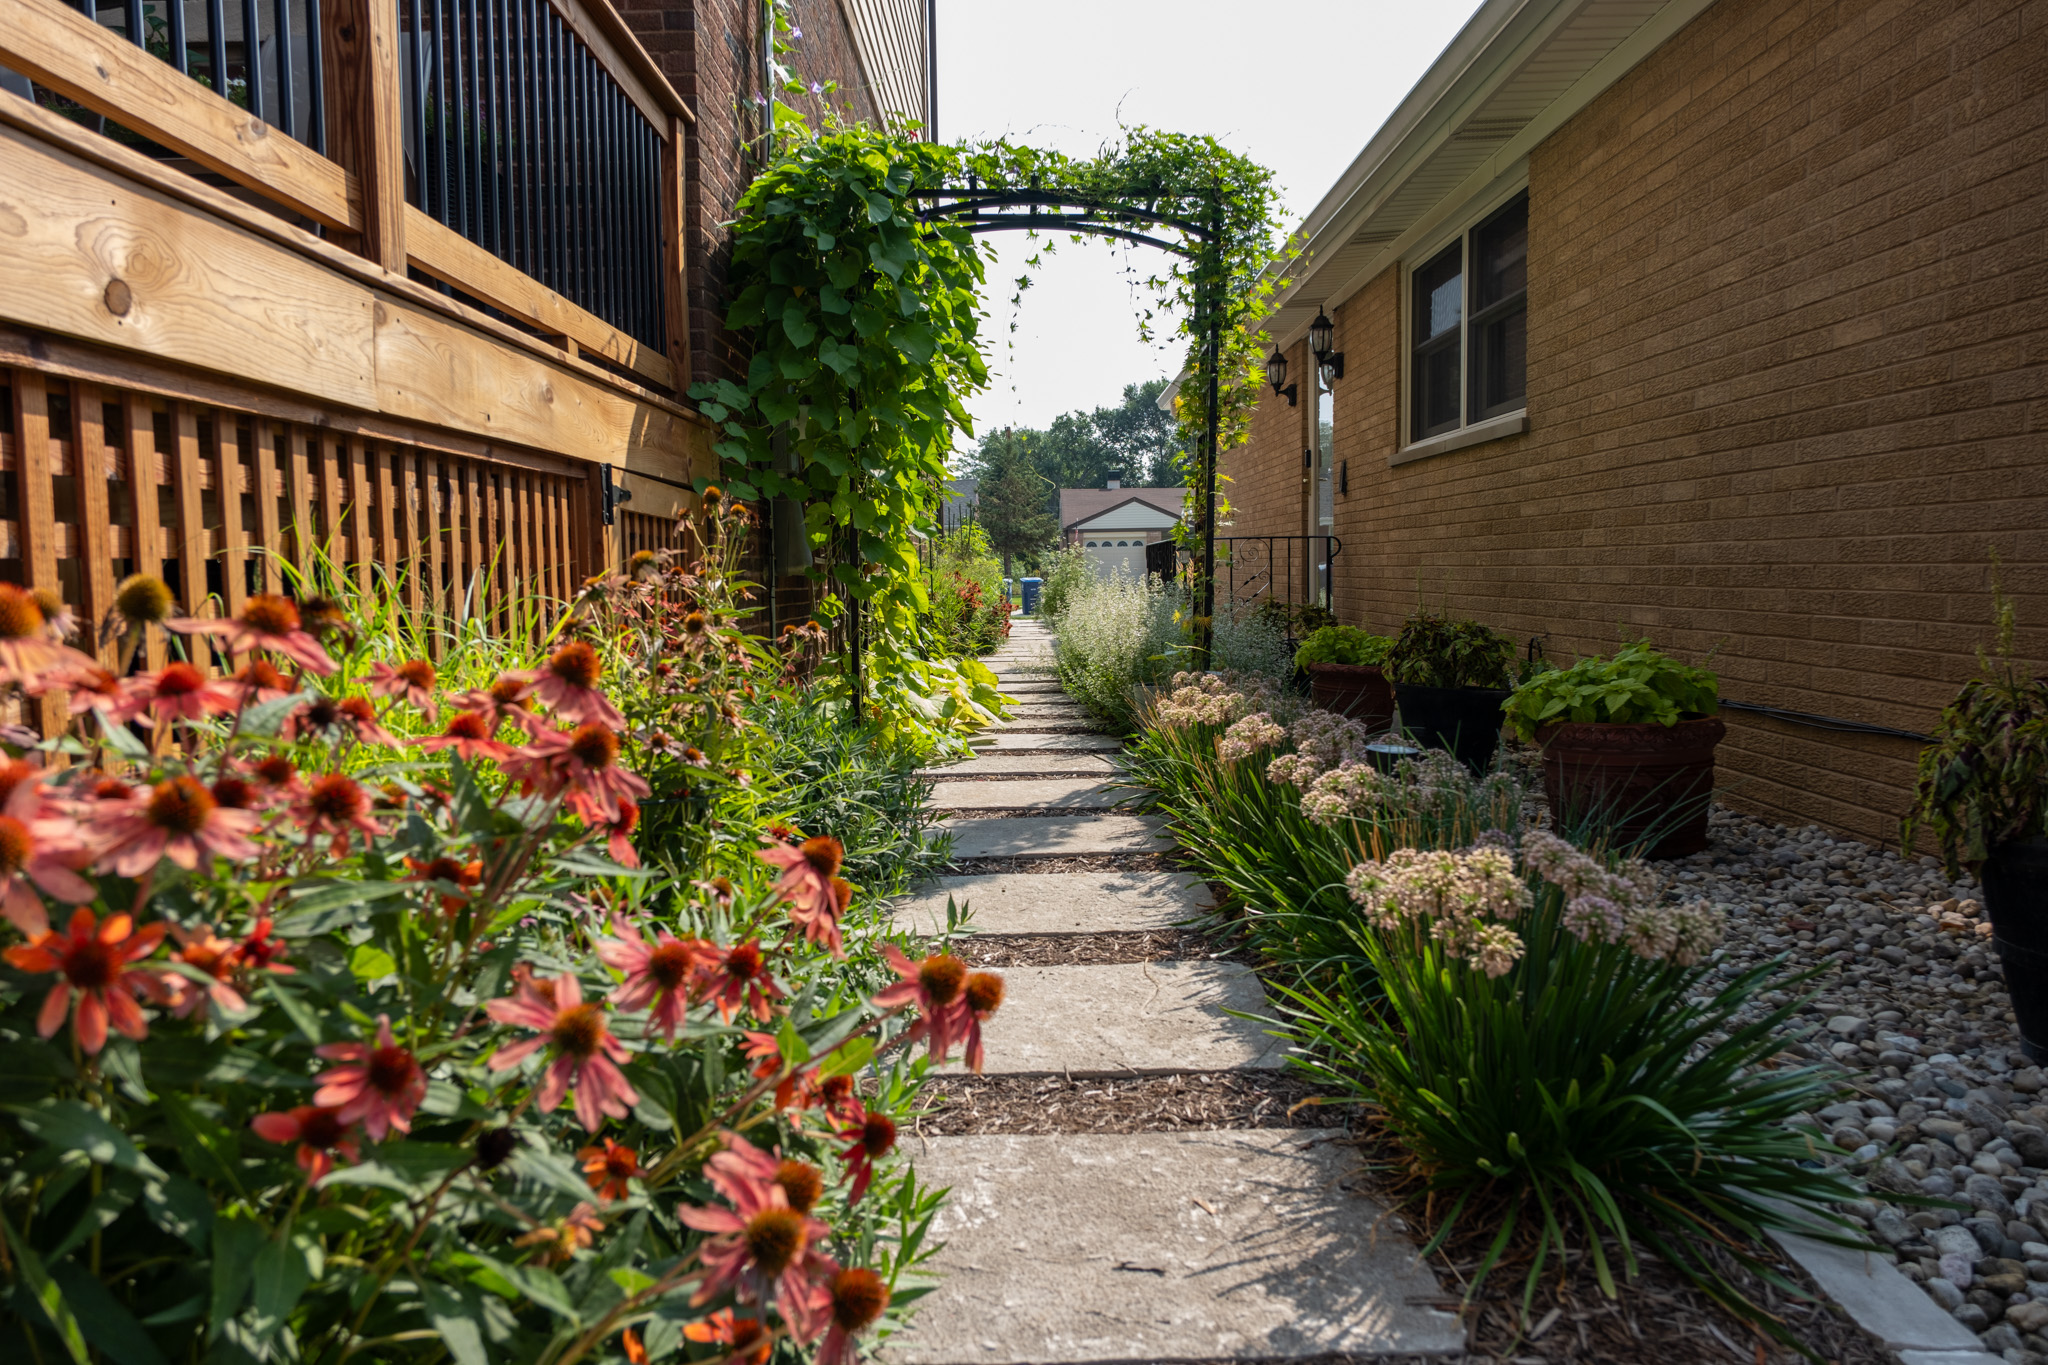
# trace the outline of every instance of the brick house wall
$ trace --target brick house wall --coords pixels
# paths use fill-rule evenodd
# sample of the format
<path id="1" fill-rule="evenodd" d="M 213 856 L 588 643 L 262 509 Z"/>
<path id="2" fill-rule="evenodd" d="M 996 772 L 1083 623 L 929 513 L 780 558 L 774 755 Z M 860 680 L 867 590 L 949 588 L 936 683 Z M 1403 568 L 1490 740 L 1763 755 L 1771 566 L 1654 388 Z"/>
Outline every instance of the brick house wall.
<path id="1" fill-rule="evenodd" d="M 1248 445 L 1220 457 L 1218 468 L 1231 481 L 1220 486 L 1232 509 L 1230 517 L 1219 524 L 1219 534 L 1304 534 L 1310 470 L 1303 468 L 1300 451 L 1310 444 L 1314 409 L 1314 378 L 1305 341 L 1287 350 L 1290 382 L 1298 389 L 1299 406 L 1292 406 L 1266 388 L 1252 418 Z M 1257 459 L 1232 459 L 1246 452 L 1257 452 Z M 1293 459 L 1282 458 L 1291 448 Z"/>
<path id="2" fill-rule="evenodd" d="M 1389 631 L 1421 600 L 1545 643 L 1559 663 L 1644 633 L 1683 658 L 1710 654 L 1727 698 L 1925 732 L 1990 639 L 1989 552 L 1996 548 L 2021 620 L 2020 651 L 2035 669 L 2048 660 L 2048 25 L 2009 0 L 1927 0 L 1915 5 L 1719 0 L 1530 153 L 1529 433 L 1389 468 L 1400 416 L 1400 275 L 1390 269 L 1334 312 L 1348 375 L 1336 385 L 1336 458 L 1350 463 L 1350 494 L 1337 500 L 1339 618 Z M 1915 742 L 1839 733 L 1729 712 L 1720 776 L 1729 804 L 1797 823 L 1817 822 L 1876 840 L 1894 838 L 1912 786 Z M 1300 460 L 1259 422 L 1256 442 L 1227 461 L 1234 488 L 1262 488 Z M 1237 530 L 1288 529 L 1254 524 L 1243 499 Z"/>

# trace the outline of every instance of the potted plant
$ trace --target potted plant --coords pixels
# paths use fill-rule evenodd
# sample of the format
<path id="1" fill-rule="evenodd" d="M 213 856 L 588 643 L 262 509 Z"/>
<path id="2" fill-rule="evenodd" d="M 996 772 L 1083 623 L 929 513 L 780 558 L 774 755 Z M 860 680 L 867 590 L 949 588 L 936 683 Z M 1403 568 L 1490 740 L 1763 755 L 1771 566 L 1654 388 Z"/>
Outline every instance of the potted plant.
<path id="1" fill-rule="evenodd" d="M 1966 683 L 1939 719 L 1932 743 L 1921 752 L 1914 805 L 1901 826 L 1902 849 L 1911 850 L 1915 834 L 1924 827 L 1937 838 L 1951 878 L 1964 866 L 1977 870 L 2025 1054 L 2032 1062 L 2048 1062 L 2048 677 L 2027 677 L 2011 658 L 2013 624 L 2010 603 L 1998 593 L 1999 647 L 1995 662 L 1980 655 L 1980 676 Z"/>
<path id="2" fill-rule="evenodd" d="M 1502 703 L 1509 694 L 1509 671 L 1515 659 L 1515 644 L 1505 636 L 1478 622 L 1419 612 L 1408 619 L 1383 665 L 1393 682 L 1402 726 L 1427 746 L 1448 750 L 1477 773 L 1490 767 L 1498 744 Z"/>
<path id="3" fill-rule="evenodd" d="M 1394 693 L 1382 667 L 1394 642 L 1386 637 L 1374 635 L 1358 627 L 1331 624 L 1322 626 L 1309 635 L 1295 654 L 1295 665 L 1309 675 L 1312 699 L 1317 706 L 1360 722 L 1375 733 L 1391 726 L 1394 713 Z"/>
<path id="4" fill-rule="evenodd" d="M 1611 658 L 1589 657 L 1566 669 L 1550 669 L 1525 680 L 1504 704 L 1508 723 L 1519 736 L 1542 747 L 1545 787 L 1555 819 L 1563 828 L 1593 820 L 1616 846 L 1641 846 L 1649 858 L 1681 857 L 1705 849 L 1714 774 L 1714 751 L 1727 729 L 1718 716 L 1717 678 L 1711 670 L 1679 663 L 1642 640 L 1623 645 Z"/>

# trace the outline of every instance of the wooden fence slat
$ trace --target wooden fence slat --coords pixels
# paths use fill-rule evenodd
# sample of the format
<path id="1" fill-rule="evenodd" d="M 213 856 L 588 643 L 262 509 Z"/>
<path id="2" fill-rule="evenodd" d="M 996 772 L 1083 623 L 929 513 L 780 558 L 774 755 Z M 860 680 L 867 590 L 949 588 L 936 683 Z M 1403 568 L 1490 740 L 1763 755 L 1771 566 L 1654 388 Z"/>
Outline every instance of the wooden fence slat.
<path id="1" fill-rule="evenodd" d="M 565 551 L 564 533 L 566 529 L 560 479 L 550 476 L 540 480 L 546 508 L 543 524 L 548 548 L 546 553 L 552 594 L 566 603 L 570 600 L 575 585 Z"/>
<path id="2" fill-rule="evenodd" d="M 200 474 L 202 460 L 197 411 L 191 404 L 177 403 L 171 407 L 172 427 L 171 477 L 174 507 L 178 522 L 171 542 L 179 562 L 180 590 L 188 613 L 198 617 L 209 597 L 206 567 L 205 529 Z M 191 646 L 192 659 L 210 674 L 212 653 L 201 639 Z"/>
<path id="3" fill-rule="evenodd" d="M 323 434 L 318 437 L 323 528 L 326 554 L 330 561 L 329 569 L 339 580 L 347 560 L 346 532 L 343 510 L 346 499 L 344 489 L 348 459 L 347 437 L 329 438 Z M 323 587 L 338 587 L 338 582 Z"/>
<path id="4" fill-rule="evenodd" d="M 402 562 L 406 581 L 405 598 L 409 608 L 417 618 L 424 608 L 422 579 L 425 565 L 421 541 L 421 524 L 432 526 L 431 508 L 423 519 L 421 514 L 423 494 L 420 477 L 420 458 L 411 446 L 406 446 L 399 453 L 398 478 L 403 553 Z"/>
<path id="5" fill-rule="evenodd" d="M 376 561 L 382 570 L 387 592 L 395 592 L 399 558 L 395 532 L 396 517 L 394 504 L 397 492 L 394 476 L 395 451 L 385 444 L 373 447 L 371 454 L 374 464 L 376 514 L 375 523 L 378 542 Z"/>
<path id="6" fill-rule="evenodd" d="M 372 588 L 372 571 L 375 552 L 371 518 L 373 513 L 369 464 L 373 456 L 369 443 L 351 438 L 347 443 L 348 498 L 351 510 L 349 518 L 350 537 L 349 558 L 355 569 L 354 577 L 359 590 L 367 592 Z"/>
<path id="7" fill-rule="evenodd" d="M 295 426 L 288 425 L 283 429 L 288 452 L 286 465 L 293 520 L 293 554 L 300 578 L 299 589 L 302 594 L 310 589 L 313 567 L 313 548 L 317 541 L 314 492 L 319 470 L 317 434 L 300 432 Z"/>
<path id="8" fill-rule="evenodd" d="M 461 494 L 466 544 L 463 566 L 464 582 L 460 592 L 470 594 L 468 611 L 471 619 L 485 620 L 484 586 L 480 575 L 483 511 L 478 469 L 474 461 L 462 460 L 461 465 Z"/>
<path id="9" fill-rule="evenodd" d="M 537 520 L 534 496 L 535 478 L 523 473 L 515 477 L 516 534 L 520 543 L 523 570 L 519 589 L 522 597 L 529 598 L 542 591 L 543 573 L 539 562 L 536 529 Z"/>
<path id="10" fill-rule="evenodd" d="M 516 601 L 526 568 L 518 546 L 518 518 L 516 509 L 515 472 L 505 468 L 498 474 L 496 518 L 498 535 L 496 543 L 503 548 L 498 599 L 505 629 L 509 630 L 516 625 Z"/>
<path id="11" fill-rule="evenodd" d="M 47 382 L 42 374 L 20 369 L 12 371 L 14 444 L 17 453 L 15 486 L 19 525 L 17 554 L 21 562 L 25 586 L 61 592 L 57 563 Z M 30 711 L 45 734 L 54 734 L 66 715 L 57 695 L 46 695 L 36 701 Z"/>
<path id="12" fill-rule="evenodd" d="M 222 575 L 227 614 L 233 616 L 239 613 L 247 598 L 241 490 L 242 484 L 238 426 L 230 414 L 216 409 L 212 444 L 217 493 L 221 509 L 222 549 Z"/>
<path id="13" fill-rule="evenodd" d="M 444 485 L 444 461 L 437 455 L 423 453 L 422 458 L 424 478 L 422 509 L 427 537 L 427 565 L 429 577 L 429 601 L 431 609 L 438 613 L 451 610 L 444 569 L 444 536 L 449 536 L 451 499 L 447 498 Z"/>
<path id="14" fill-rule="evenodd" d="M 71 385 L 73 446 L 86 456 L 77 461 L 78 512 L 80 537 L 79 574 L 81 592 L 82 644 L 109 668 L 117 661 L 112 640 L 104 648 L 97 643 L 99 626 L 112 606 L 114 594 L 112 524 L 107 464 L 103 454 L 106 448 L 104 398 L 98 385 L 76 380 Z"/>
<path id="15" fill-rule="evenodd" d="M 157 478 L 158 458 L 153 407 L 146 396 L 130 393 L 125 402 L 126 479 L 133 505 L 134 539 L 131 558 L 132 572 L 162 578 L 164 571 L 162 552 L 164 538 L 160 510 L 160 485 Z M 161 669 L 165 662 L 165 645 L 161 631 L 148 631 L 144 665 L 151 670 Z"/>
<path id="16" fill-rule="evenodd" d="M 280 591 L 282 577 L 279 558 L 283 549 L 279 515 L 278 472 L 280 447 L 289 450 L 290 428 L 259 419 L 255 421 L 254 442 L 257 535 L 264 550 L 260 561 L 259 584 L 261 591 L 274 594 Z M 288 455 L 285 464 L 291 463 Z"/>

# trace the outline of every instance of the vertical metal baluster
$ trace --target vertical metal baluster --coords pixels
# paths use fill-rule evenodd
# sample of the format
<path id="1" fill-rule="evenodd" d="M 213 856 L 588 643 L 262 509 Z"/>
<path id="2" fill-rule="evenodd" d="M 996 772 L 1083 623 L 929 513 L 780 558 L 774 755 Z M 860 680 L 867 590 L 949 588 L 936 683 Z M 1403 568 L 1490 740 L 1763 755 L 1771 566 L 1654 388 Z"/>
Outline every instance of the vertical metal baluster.
<path id="1" fill-rule="evenodd" d="M 260 11 L 259 0 L 242 0 L 242 13 L 244 32 L 244 67 L 248 93 L 248 111 L 255 119 L 268 121 L 262 68 L 260 62 Z"/>
<path id="2" fill-rule="evenodd" d="M 412 39 L 412 63 L 403 76 L 410 84 L 411 127 L 408 131 L 415 168 L 416 187 L 415 206 L 431 214 L 430 180 L 427 141 L 426 103 L 428 98 L 426 50 L 425 0 L 406 0 L 406 14 Z"/>
<path id="3" fill-rule="evenodd" d="M 273 15 L 275 27 L 275 46 L 278 69 L 278 106 L 272 122 L 288 136 L 297 137 L 294 82 L 292 69 L 291 0 L 275 0 Z M 138 0 L 130 0 L 132 6 Z"/>
<path id="4" fill-rule="evenodd" d="M 126 19 L 125 29 L 128 40 L 135 45 L 146 49 L 147 25 L 147 0 L 127 0 Z"/>
<path id="5" fill-rule="evenodd" d="M 648 251 L 649 331 L 643 339 L 659 350 L 667 351 L 666 289 L 664 244 L 667 236 L 676 229 L 665 221 L 662 194 L 662 161 L 667 145 L 650 124 L 645 135 L 645 151 L 642 163 L 647 186 L 644 221 L 649 229 Z M 678 375 L 676 381 L 679 394 L 686 381 Z M 680 245 L 678 241 L 678 258 L 680 262 Z"/>
<path id="6" fill-rule="evenodd" d="M 572 35 L 564 34 L 564 49 L 566 146 L 565 150 L 569 197 L 569 277 L 567 294 L 575 302 L 587 308 L 588 292 L 586 288 L 588 239 L 586 231 L 583 168 L 584 163 L 583 144 L 587 129 L 581 106 L 582 80 L 580 49 Z"/>
<path id="7" fill-rule="evenodd" d="M 546 0 L 529 0 L 535 11 L 536 41 L 538 54 L 535 103 L 537 159 L 541 168 L 542 190 L 539 217 L 541 239 L 539 245 L 540 277 L 553 289 L 560 293 L 559 252 L 559 213 L 557 201 L 561 185 L 557 157 L 560 145 L 555 117 L 559 87 L 555 56 L 554 15 Z"/>
<path id="8" fill-rule="evenodd" d="M 589 251 L 586 267 L 585 307 L 593 312 L 602 313 L 605 256 L 601 170 L 603 163 L 602 122 L 595 61 L 587 48 L 578 47 L 582 77 L 582 106 L 584 118 L 584 147 L 585 170 L 583 182 L 586 226 L 585 230 Z"/>
<path id="9" fill-rule="evenodd" d="M 96 0 L 75 0 L 80 11 L 87 19 L 97 22 L 98 17 Z"/>
<path id="10" fill-rule="evenodd" d="M 495 160 L 499 175 L 501 256 L 508 261 L 515 260 L 518 248 L 518 181 L 514 151 L 516 119 L 514 96 L 516 89 L 516 57 L 518 46 L 514 16 L 515 0 L 498 0 L 497 15 L 500 49 L 498 115 L 496 126 Z"/>
<path id="11" fill-rule="evenodd" d="M 455 160 L 456 230 L 472 240 L 476 239 L 472 216 L 470 187 L 474 157 L 471 147 L 476 121 L 475 98 L 475 47 L 474 16 L 476 0 L 453 0 L 457 89 L 454 103 L 459 125 L 454 144 Z"/>
<path id="12" fill-rule="evenodd" d="M 633 151 L 634 172 L 639 191 L 633 219 L 638 268 L 635 277 L 637 308 L 641 339 L 658 348 L 651 315 L 658 296 L 658 257 L 660 242 L 657 219 L 652 209 L 659 188 L 649 177 L 653 164 L 651 126 L 637 116 L 636 109 L 633 125 L 636 136 Z"/>
<path id="13" fill-rule="evenodd" d="M 447 53 L 451 25 L 442 0 L 431 0 L 431 18 L 434 34 L 433 63 L 434 119 L 436 152 L 434 181 L 435 189 L 434 215 L 445 225 L 453 226 L 452 191 L 450 181 L 450 120 L 453 101 L 449 98 Z"/>
<path id="14" fill-rule="evenodd" d="M 610 82 L 593 57 L 591 63 L 593 104 L 598 133 L 595 162 L 605 173 L 593 185 L 600 248 L 599 305 L 595 310 L 616 327 L 619 319 L 615 302 L 617 271 L 615 236 L 619 187 L 616 178 L 617 160 L 614 129 L 615 111 Z"/>
<path id="15" fill-rule="evenodd" d="M 305 0 L 307 16 L 306 30 L 309 62 L 308 97 L 309 112 L 308 145 L 325 155 L 326 151 L 324 120 L 324 98 L 323 79 L 324 56 L 321 38 L 321 0 Z"/>
<path id="16" fill-rule="evenodd" d="M 570 214 L 572 151 L 568 100 L 570 88 L 566 48 L 569 40 L 565 24 L 550 9 L 548 16 L 551 31 L 550 60 L 552 75 L 549 108 L 553 129 L 550 152 L 550 160 L 555 180 L 553 253 L 555 261 L 554 289 L 565 297 L 573 297 Z"/>
<path id="17" fill-rule="evenodd" d="M 526 38 L 523 0 L 505 0 L 505 20 L 508 36 L 508 113 L 506 162 L 510 179 L 508 186 L 513 262 L 528 274 L 530 235 L 528 223 L 531 201 L 531 178 L 527 162 L 527 146 L 525 134 L 525 99 L 526 71 L 531 59 L 531 50 Z"/>
<path id="18" fill-rule="evenodd" d="M 522 63 L 522 132 L 526 181 L 524 220 L 527 243 L 523 269 L 540 279 L 542 258 L 540 239 L 545 205 L 543 199 L 543 166 L 539 136 L 539 102 L 542 77 L 542 54 L 539 19 L 535 13 L 535 0 L 520 0 L 525 56 Z"/>
<path id="19" fill-rule="evenodd" d="M 480 63 L 478 145 L 480 244 L 497 256 L 503 254 L 497 135 L 501 120 L 497 106 L 499 68 L 501 63 L 495 28 L 497 6 L 493 0 L 477 0 L 480 41 L 478 56 Z"/>
<path id="20" fill-rule="evenodd" d="M 228 79 L 226 73 L 225 0 L 207 0 L 209 76 L 215 93 L 224 98 L 228 98 Z"/>
<path id="21" fill-rule="evenodd" d="M 168 39 L 171 50 L 170 55 L 172 64 L 178 72 L 190 75 L 186 49 L 187 33 L 184 9 L 185 0 L 167 0 L 168 18 Z"/>

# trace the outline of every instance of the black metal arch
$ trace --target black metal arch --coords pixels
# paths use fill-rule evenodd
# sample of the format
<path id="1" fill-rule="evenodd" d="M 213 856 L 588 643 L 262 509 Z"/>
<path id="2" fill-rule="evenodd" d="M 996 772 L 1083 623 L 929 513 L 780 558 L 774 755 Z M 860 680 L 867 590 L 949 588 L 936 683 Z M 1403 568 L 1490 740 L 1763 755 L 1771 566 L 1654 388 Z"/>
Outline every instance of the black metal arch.
<path id="1" fill-rule="evenodd" d="M 1154 247 L 1200 263 L 1197 303 L 1207 394 L 1207 415 L 1201 473 L 1201 539 L 1198 637 L 1205 665 L 1210 662 L 1213 642 L 1216 520 L 1216 469 L 1219 434 L 1218 400 L 1223 288 L 1220 249 L 1222 234 L 1220 188 L 1175 193 L 1209 200 L 1206 222 L 1150 208 L 1167 195 L 1157 189 L 1095 195 L 1040 190 L 983 188 L 971 180 L 967 186 L 912 190 L 910 198 L 933 201 L 914 214 L 919 222 L 964 227 L 971 235 L 1010 230 L 1084 233 Z M 1158 227 L 1169 228 L 1192 240 L 1170 241 L 1147 232 Z"/>

